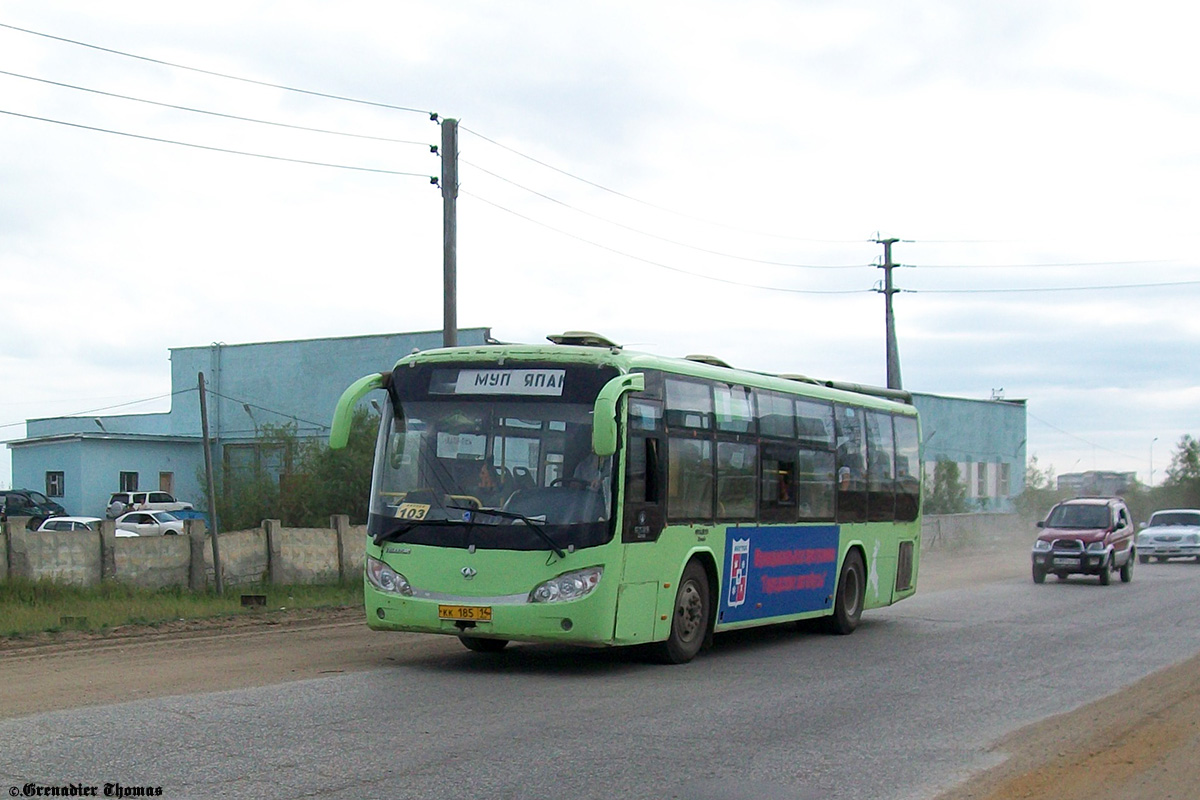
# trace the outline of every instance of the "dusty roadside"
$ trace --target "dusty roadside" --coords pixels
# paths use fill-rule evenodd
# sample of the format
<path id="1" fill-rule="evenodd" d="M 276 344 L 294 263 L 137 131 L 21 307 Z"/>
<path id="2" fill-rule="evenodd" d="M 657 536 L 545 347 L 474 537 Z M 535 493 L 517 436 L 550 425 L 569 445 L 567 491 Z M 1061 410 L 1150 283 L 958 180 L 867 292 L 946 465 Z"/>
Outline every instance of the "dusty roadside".
<path id="1" fill-rule="evenodd" d="M 69 633 L 23 640 L 0 640 L 0 718 L 152 697 L 258 686 L 387 666 L 399 651 L 407 655 L 459 650 L 455 640 L 399 634 L 379 635 L 366 629 L 360 608 L 268 613 L 219 621 L 119 629 L 103 636 Z M 935 800 L 1181 800 L 1200 797 L 1200 761 L 1192 757 L 1200 745 L 1200 661 L 1200 657 L 1157 673 L 1124 691 L 1119 713 L 1099 702 L 1014 733 L 996 747 L 1007 761 L 940 796 Z M 930 592 L 1028 575 L 1028 544 L 1016 543 L 1012 547 L 962 553 L 939 551 L 923 554 L 918 590 Z"/>

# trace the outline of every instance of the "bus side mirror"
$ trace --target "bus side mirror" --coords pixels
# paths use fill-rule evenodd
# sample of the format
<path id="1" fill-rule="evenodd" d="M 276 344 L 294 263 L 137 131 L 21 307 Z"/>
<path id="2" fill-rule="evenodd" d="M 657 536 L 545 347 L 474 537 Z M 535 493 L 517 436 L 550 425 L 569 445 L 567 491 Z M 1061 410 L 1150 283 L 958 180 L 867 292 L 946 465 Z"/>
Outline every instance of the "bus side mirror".
<path id="1" fill-rule="evenodd" d="M 377 373 L 359 379 L 344 391 L 336 406 L 329 438 L 330 449 L 343 449 L 348 442 L 354 409 L 357 404 L 368 392 L 377 389 L 385 388 L 390 377 L 390 373 Z"/>
<path id="2" fill-rule="evenodd" d="M 617 407 L 622 394 L 632 391 L 643 391 L 645 387 L 645 379 L 643 373 L 632 373 L 613 378 L 600 391 L 595 402 L 593 412 L 593 425 L 592 448 L 597 456 L 611 456 L 617 451 Z"/>

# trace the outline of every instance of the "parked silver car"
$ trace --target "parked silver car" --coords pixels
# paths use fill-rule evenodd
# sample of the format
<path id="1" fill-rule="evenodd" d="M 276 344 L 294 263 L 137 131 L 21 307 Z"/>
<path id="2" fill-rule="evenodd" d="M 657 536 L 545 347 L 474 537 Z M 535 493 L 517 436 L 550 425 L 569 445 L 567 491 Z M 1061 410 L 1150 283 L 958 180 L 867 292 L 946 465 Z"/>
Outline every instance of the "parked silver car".
<path id="1" fill-rule="evenodd" d="M 1136 538 L 1136 547 L 1140 563 L 1147 563 L 1152 557 L 1160 562 L 1177 557 L 1191 557 L 1200 563 L 1200 509 L 1167 509 L 1154 512 L 1148 522 L 1144 523 Z"/>

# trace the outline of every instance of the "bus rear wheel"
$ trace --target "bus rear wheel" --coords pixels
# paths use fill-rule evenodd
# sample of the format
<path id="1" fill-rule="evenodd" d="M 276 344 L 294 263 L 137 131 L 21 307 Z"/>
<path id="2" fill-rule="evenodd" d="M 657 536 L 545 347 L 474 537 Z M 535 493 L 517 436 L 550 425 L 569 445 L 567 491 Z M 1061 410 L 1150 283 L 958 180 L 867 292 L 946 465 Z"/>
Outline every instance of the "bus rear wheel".
<path id="1" fill-rule="evenodd" d="M 696 561 L 691 561 L 685 569 L 677 589 L 669 638 L 657 645 L 657 655 L 663 663 L 682 664 L 692 660 L 700 651 L 707 635 L 710 615 L 710 585 L 704 568 Z"/>
<path id="2" fill-rule="evenodd" d="M 509 644 L 508 640 L 500 639 L 491 639 L 469 636 L 459 636 L 460 642 L 468 649 L 474 652 L 485 653 L 497 653 L 503 650 Z"/>
<path id="3" fill-rule="evenodd" d="M 839 635 L 851 634 L 858 626 L 863 608 L 865 589 L 865 569 L 862 558 L 858 550 L 850 550 L 844 559 L 835 594 L 834 613 L 828 620 L 827 627 L 830 632 Z"/>

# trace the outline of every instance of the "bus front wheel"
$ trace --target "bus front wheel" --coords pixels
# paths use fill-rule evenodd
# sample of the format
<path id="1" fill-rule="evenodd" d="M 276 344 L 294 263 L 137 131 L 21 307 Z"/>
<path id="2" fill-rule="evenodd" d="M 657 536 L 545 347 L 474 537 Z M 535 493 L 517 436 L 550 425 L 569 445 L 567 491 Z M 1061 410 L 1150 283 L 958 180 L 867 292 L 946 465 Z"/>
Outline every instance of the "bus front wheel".
<path id="1" fill-rule="evenodd" d="M 834 634 L 845 635 L 852 633 L 857 627 L 862 613 L 865 590 L 865 569 L 862 558 L 858 550 L 850 550 L 844 559 L 835 594 L 834 612 L 828 621 L 828 630 Z"/>
<path id="2" fill-rule="evenodd" d="M 685 569 L 677 589 L 669 638 L 658 645 L 658 656 L 664 663 L 681 664 L 690 661 L 698 654 L 706 638 L 710 615 L 710 586 L 706 572 L 699 562 L 691 560 Z"/>

